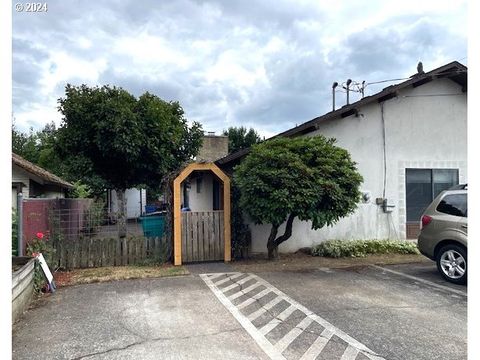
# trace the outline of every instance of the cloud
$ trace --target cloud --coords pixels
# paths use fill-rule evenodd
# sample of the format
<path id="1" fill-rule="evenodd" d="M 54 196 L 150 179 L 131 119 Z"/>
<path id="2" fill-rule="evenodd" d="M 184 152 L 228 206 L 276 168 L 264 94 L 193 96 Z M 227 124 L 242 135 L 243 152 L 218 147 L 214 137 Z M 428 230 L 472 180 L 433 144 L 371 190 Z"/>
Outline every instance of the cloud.
<path id="1" fill-rule="evenodd" d="M 315 1 L 279 1 L 267 0 L 254 2 L 182 0 L 160 2 L 152 0 L 136 1 L 116 1 L 98 0 L 94 3 L 53 0 L 48 3 L 48 13 L 38 14 L 13 13 L 13 108 L 19 128 L 38 127 L 52 120 L 60 123 L 61 117 L 56 108 L 58 98 L 62 96 L 66 83 L 96 85 L 119 85 L 137 96 L 148 90 L 166 100 L 179 100 L 189 120 L 201 122 L 205 130 L 218 132 L 230 126 L 252 126 L 263 135 L 270 136 L 329 111 L 331 106 L 331 85 L 333 81 L 343 82 L 348 78 L 371 81 L 408 76 L 414 71 L 418 60 L 422 60 L 426 70 L 466 56 L 466 33 L 461 29 L 466 17 L 466 4 L 448 2 L 420 4 L 409 0 L 393 6 L 387 2 L 373 1 L 360 4 L 337 2 L 326 5 Z"/>

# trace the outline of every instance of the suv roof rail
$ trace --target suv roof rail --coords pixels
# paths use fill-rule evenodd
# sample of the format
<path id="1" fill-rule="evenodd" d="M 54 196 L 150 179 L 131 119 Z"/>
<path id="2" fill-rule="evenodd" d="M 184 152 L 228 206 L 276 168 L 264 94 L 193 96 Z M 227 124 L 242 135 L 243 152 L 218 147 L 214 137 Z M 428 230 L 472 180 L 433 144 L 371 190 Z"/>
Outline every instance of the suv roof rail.
<path id="1" fill-rule="evenodd" d="M 468 190 L 468 184 L 457 184 L 459 185 L 455 185 L 449 188 L 448 190 Z"/>

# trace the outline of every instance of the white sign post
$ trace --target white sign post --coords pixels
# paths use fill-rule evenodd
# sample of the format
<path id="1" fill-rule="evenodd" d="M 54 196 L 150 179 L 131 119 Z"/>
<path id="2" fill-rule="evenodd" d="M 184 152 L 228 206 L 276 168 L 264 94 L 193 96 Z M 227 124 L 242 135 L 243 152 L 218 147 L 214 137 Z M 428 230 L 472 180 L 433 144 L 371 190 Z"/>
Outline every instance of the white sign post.
<path id="1" fill-rule="evenodd" d="M 56 286 L 54 281 L 53 276 L 43 256 L 43 254 L 39 253 L 36 257 L 37 261 L 38 261 L 47 280 L 49 285 L 49 288 L 52 293 L 56 290 Z"/>

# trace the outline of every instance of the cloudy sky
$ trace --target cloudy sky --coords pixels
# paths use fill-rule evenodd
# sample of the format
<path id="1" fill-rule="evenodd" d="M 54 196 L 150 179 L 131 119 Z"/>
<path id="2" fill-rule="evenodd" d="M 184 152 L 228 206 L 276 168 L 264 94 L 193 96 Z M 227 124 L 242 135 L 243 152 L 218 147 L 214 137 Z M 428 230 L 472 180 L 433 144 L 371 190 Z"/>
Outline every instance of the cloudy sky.
<path id="1" fill-rule="evenodd" d="M 348 79 L 370 82 L 407 77 L 416 72 L 416 64 L 421 60 L 426 71 L 454 60 L 467 64 L 467 4 L 463 1 L 284 1 L 280 0 L 246 1 L 220 0 L 204 1 L 196 0 L 150 1 L 144 0 L 102 1 L 47 0 L 48 13 L 13 12 L 13 113 L 17 127 L 24 131 L 31 127 L 39 129 L 52 120 L 60 125 L 61 117 L 57 110 L 57 99 L 63 95 L 65 84 L 119 85 L 137 96 L 148 90 L 166 100 L 179 100 L 189 120 L 202 122 L 204 130 L 220 132 L 230 126 L 254 127 L 261 135 L 268 137 L 323 114 L 331 109 L 331 85 L 333 81 L 344 82 Z M 366 96 L 391 83 L 367 86 Z M 344 104 L 345 93 L 337 95 L 337 105 Z"/>

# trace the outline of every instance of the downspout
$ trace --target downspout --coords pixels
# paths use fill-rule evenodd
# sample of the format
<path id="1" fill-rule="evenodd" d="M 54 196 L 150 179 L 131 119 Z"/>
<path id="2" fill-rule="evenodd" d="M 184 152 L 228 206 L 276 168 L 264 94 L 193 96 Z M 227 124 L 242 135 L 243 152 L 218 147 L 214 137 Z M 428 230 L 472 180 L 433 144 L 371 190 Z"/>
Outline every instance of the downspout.
<path id="1" fill-rule="evenodd" d="M 382 102 L 381 105 L 381 116 L 382 130 L 383 150 L 383 162 L 384 166 L 383 173 L 383 194 L 382 196 L 384 200 L 385 198 L 386 193 L 387 175 L 387 166 L 386 145 L 386 131 L 384 113 L 384 102 Z"/>

